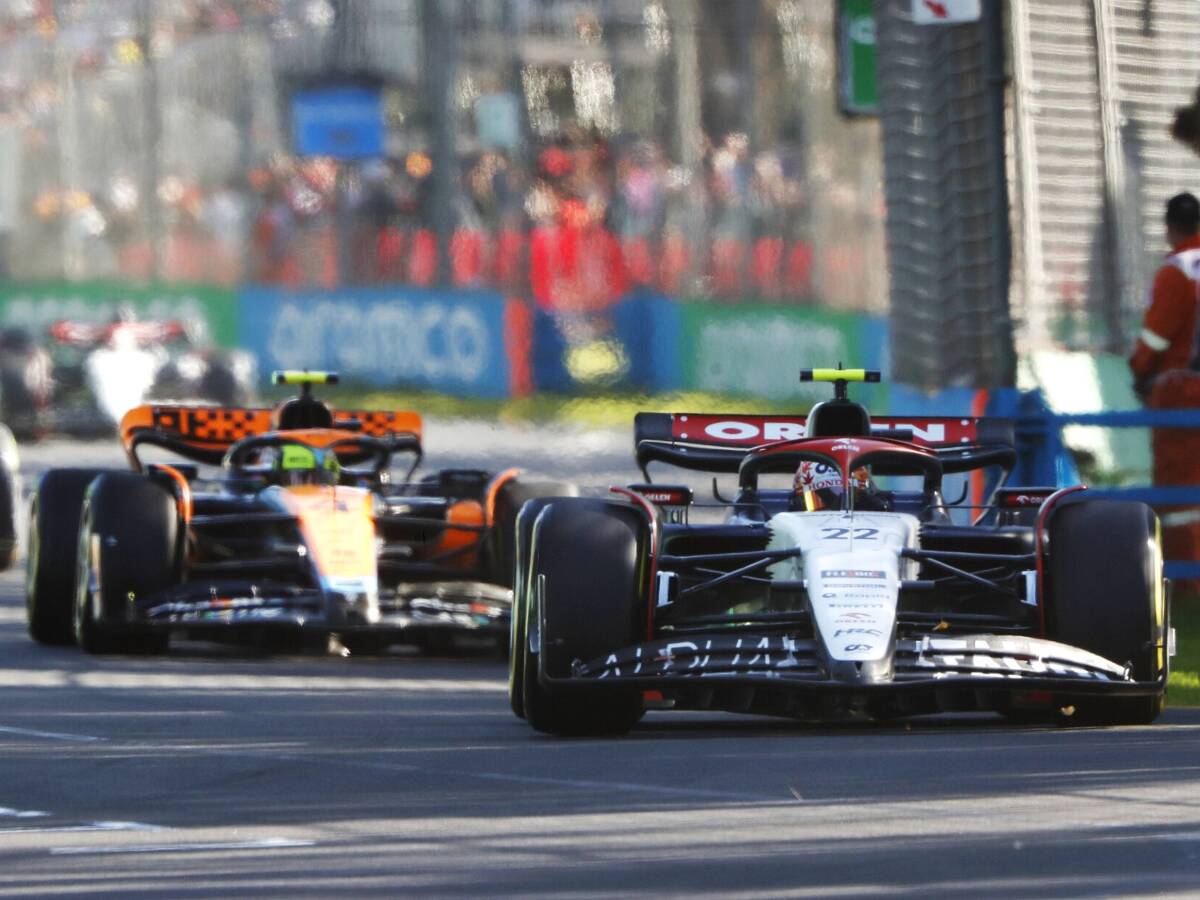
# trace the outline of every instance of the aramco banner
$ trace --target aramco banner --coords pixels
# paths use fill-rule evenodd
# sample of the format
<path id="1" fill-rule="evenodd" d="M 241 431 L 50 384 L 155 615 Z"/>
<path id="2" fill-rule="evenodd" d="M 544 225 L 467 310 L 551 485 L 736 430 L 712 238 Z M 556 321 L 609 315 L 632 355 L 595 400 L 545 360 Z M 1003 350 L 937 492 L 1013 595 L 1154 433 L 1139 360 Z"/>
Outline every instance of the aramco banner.
<path id="1" fill-rule="evenodd" d="M 446 291 L 401 287 L 297 291 L 255 287 L 240 291 L 239 330 L 242 345 L 255 354 L 262 372 L 283 368 L 333 369 L 349 380 L 381 385 L 427 388 L 463 396 L 502 397 L 514 393 L 517 366 L 511 360 L 505 334 L 512 329 L 510 303 L 493 292 Z"/>

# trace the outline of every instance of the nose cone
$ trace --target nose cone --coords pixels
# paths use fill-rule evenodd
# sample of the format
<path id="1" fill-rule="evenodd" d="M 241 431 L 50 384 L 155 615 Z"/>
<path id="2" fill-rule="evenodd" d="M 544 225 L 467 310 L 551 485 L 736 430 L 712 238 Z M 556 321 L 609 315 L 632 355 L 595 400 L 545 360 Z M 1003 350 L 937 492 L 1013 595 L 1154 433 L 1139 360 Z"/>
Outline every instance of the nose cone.
<path id="1" fill-rule="evenodd" d="M 326 589 L 344 593 L 377 595 L 376 531 L 374 517 L 374 496 L 365 489 L 342 486 L 308 485 L 279 489 L 276 495 L 279 505 L 297 518 L 301 534 L 319 578 Z"/>

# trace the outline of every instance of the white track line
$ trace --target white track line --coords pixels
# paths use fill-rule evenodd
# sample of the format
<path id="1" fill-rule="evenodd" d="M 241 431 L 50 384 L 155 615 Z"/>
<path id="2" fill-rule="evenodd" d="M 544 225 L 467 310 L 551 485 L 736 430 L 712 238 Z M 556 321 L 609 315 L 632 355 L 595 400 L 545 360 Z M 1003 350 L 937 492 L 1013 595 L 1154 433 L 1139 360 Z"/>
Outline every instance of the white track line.
<path id="1" fill-rule="evenodd" d="M 0 733 L 55 740 L 78 742 L 93 742 L 103 740 L 103 738 L 95 736 L 50 732 L 6 726 L 0 726 Z"/>
<path id="2" fill-rule="evenodd" d="M 165 830 L 163 827 L 144 823 L 119 821 L 101 821 L 82 825 L 0 828 L 0 835 L 23 834 L 111 831 L 125 831 L 158 832 Z"/>
<path id="3" fill-rule="evenodd" d="M 444 773 L 462 777 L 472 777 L 484 780 L 576 788 L 607 791 L 620 791 L 638 794 L 732 801 L 744 803 L 749 802 L 789 802 L 778 798 L 761 795 L 690 788 L 679 788 L 663 785 L 521 775 L 513 773 L 469 771 Z"/>
<path id="4" fill-rule="evenodd" d="M 532 776 L 491 771 L 465 770 L 446 770 L 427 765 L 392 763 L 353 760 L 350 764 L 356 767 L 397 771 L 417 772 L 503 782 L 538 784 L 590 790 L 611 790 L 642 794 L 746 803 L 783 802 L 779 797 L 648 784 L 595 781 L 591 780 Z M 204 748 L 196 748 L 202 754 L 246 759 L 270 759 L 318 764 L 313 758 L 294 754 L 261 754 L 231 750 L 208 751 Z M 15 733 L 52 739 L 87 742 L 108 740 L 102 737 L 42 732 L 0 726 L 0 733 Z M 176 746 L 150 743 L 132 743 L 125 746 L 141 749 L 179 750 Z"/>
<path id="5" fill-rule="evenodd" d="M 46 812 L 34 810 L 21 810 L 5 807 L 0 807 L 0 817 L 29 818 L 45 817 L 51 814 Z"/>
<path id="6" fill-rule="evenodd" d="M 50 855 L 121 854 L 186 852 L 260 850 L 307 847 L 315 846 L 316 842 L 309 840 L 295 840 L 280 838 L 268 838 L 260 840 L 229 842 L 190 843 L 123 846 L 119 845 L 94 847 L 82 846 L 57 847 L 49 849 Z"/>
<path id="7" fill-rule="evenodd" d="M 483 769 L 449 769 L 406 762 L 378 762 L 371 760 L 346 761 L 347 766 L 384 772 L 409 772 L 446 778 L 478 779 L 482 781 L 507 781 L 522 785 L 543 785 L 555 787 L 573 787 L 588 791 L 619 791 L 653 796 L 687 798 L 702 800 L 724 800 L 728 803 L 753 803 L 763 805 L 786 805 L 795 803 L 793 799 L 783 799 L 765 794 L 740 793 L 732 791 L 708 791 L 701 787 L 672 787 L 668 785 L 653 785 L 627 781 L 606 781 L 577 778 L 553 778 L 543 775 L 526 775 L 504 772 L 489 772 Z M 314 766 L 325 763 L 323 759 L 295 754 L 259 754 L 238 750 L 207 751 L 213 756 L 224 756 L 241 760 L 274 760 L 278 762 L 296 762 Z M 148 744 L 138 744 L 140 749 L 153 748 Z"/>
<path id="8" fill-rule="evenodd" d="M 673 787 L 669 785 L 655 785 L 639 782 L 565 778 L 553 778 L 543 775 L 526 775 L 504 772 L 489 772 L 485 769 L 447 769 L 426 764 L 403 762 L 378 762 L 371 760 L 346 761 L 347 766 L 379 772 L 406 772 L 450 778 L 477 779 L 484 781 L 508 781 L 514 784 L 580 788 L 587 791 L 616 791 L 663 797 L 690 798 L 698 800 L 723 800 L 727 803 L 751 803 L 763 805 L 786 805 L 795 803 L 793 798 L 784 799 L 766 794 L 742 793 L 731 791 L 708 791 L 701 787 Z M 277 762 L 300 763 L 313 767 L 325 763 L 324 759 L 296 754 L 259 754 L 253 751 L 235 750 L 200 750 L 203 754 L 246 760 L 273 760 Z M 130 744 L 141 750 L 171 749 L 169 745 L 145 744 Z"/>

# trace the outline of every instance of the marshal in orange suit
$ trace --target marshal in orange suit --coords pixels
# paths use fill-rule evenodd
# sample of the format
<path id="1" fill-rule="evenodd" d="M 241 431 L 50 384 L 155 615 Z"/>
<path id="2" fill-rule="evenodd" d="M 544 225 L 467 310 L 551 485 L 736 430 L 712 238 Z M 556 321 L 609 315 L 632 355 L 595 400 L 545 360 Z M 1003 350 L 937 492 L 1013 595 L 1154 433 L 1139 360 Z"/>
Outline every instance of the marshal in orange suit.
<path id="1" fill-rule="evenodd" d="M 1200 201 L 1189 192 L 1172 197 L 1166 204 L 1166 236 L 1171 250 L 1155 275 L 1144 320 L 1129 362 L 1136 389 L 1150 409 L 1200 408 L 1200 349 L 1196 327 L 1200 295 Z M 1200 485 L 1200 430 L 1159 428 L 1153 430 L 1153 478 L 1156 485 Z M 1200 560 L 1200 509 L 1172 507 L 1159 510 L 1163 523 L 1164 554 L 1170 560 Z"/>

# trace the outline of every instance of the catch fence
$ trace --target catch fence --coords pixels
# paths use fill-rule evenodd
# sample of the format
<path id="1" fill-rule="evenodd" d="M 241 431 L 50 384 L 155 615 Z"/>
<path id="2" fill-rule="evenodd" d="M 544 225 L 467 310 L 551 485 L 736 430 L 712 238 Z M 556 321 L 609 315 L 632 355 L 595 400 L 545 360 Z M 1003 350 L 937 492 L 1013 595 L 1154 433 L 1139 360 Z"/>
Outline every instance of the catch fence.
<path id="1" fill-rule="evenodd" d="M 595 308 L 638 286 L 687 298 L 821 305 L 877 313 L 887 304 L 878 123 L 845 119 L 837 111 L 832 8 L 795 0 L 730 3 L 719 0 L 298 0 L 165 4 L 136 0 L 12 5 L 0 13 L 0 151 L 12 165 L 15 208 L 0 220 L 10 278 L 278 284 L 305 287 L 390 283 L 492 287 L 543 303 Z M 293 141 L 290 99 L 297 87 L 367 75 L 382 89 L 384 153 L 354 162 L 300 155 Z"/>

